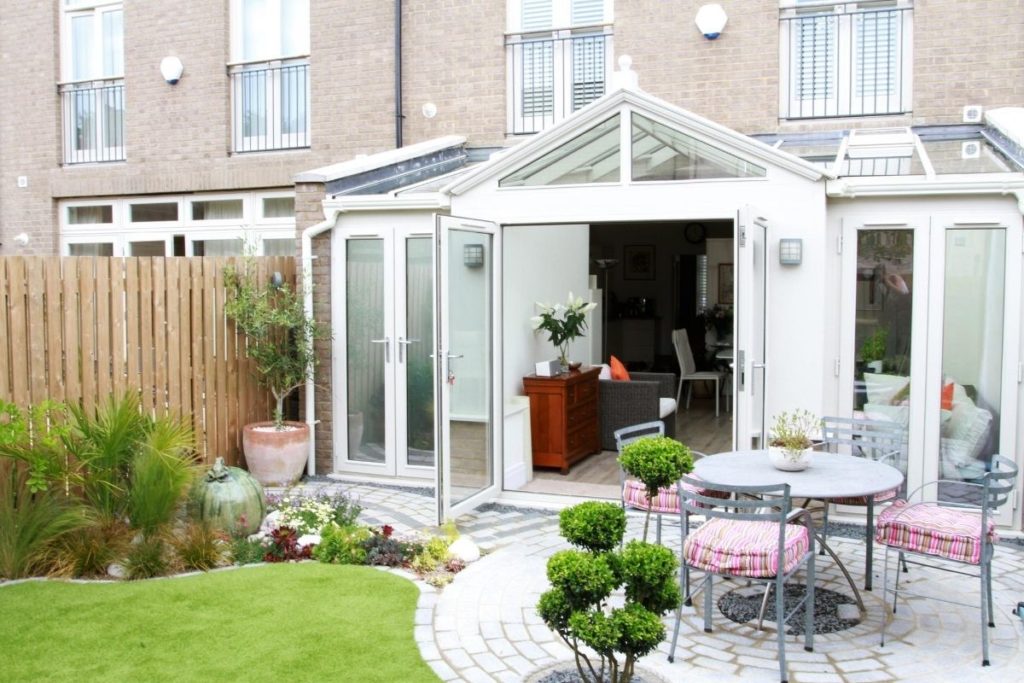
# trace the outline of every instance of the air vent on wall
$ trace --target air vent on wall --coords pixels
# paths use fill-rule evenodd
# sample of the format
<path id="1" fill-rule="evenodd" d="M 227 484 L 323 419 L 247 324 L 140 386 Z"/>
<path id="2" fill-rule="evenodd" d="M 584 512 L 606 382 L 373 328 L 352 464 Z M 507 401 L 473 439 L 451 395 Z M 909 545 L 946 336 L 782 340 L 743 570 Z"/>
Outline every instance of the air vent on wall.
<path id="1" fill-rule="evenodd" d="M 961 151 L 961 155 L 962 159 L 976 159 L 980 157 L 981 153 L 981 141 L 966 141 L 962 142 Z"/>
<path id="2" fill-rule="evenodd" d="M 962 119 L 964 123 L 982 123 L 983 107 L 979 105 L 968 105 L 963 108 L 963 114 Z"/>

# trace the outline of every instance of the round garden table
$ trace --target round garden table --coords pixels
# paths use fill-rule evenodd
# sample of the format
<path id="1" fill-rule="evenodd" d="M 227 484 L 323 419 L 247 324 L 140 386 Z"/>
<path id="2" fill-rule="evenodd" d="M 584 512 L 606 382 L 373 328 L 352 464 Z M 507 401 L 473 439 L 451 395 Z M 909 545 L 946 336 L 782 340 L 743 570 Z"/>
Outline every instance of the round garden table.
<path id="1" fill-rule="evenodd" d="M 892 466 L 865 458 L 825 452 L 815 452 L 807 469 L 795 472 L 776 469 L 770 462 L 767 450 L 745 450 L 706 456 L 695 463 L 694 474 L 707 483 L 728 486 L 767 486 L 789 484 L 791 498 L 813 500 L 865 497 L 871 502 L 876 494 L 898 488 L 903 482 L 903 474 Z M 863 612 L 864 607 L 860 594 L 849 572 L 834 552 L 820 535 L 815 534 L 822 548 L 831 556 L 843 573 L 854 592 L 857 603 Z M 867 567 L 871 566 L 871 545 L 868 544 Z M 873 511 L 873 505 L 869 505 L 869 516 Z"/>

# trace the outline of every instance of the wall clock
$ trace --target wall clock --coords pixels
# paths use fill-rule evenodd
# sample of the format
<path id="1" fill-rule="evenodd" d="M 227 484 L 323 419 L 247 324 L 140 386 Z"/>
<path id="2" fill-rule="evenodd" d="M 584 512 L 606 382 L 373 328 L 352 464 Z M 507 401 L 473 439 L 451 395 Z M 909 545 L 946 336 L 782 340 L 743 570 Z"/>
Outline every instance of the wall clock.
<path id="1" fill-rule="evenodd" d="M 695 244 L 702 242 L 706 236 L 706 228 L 703 223 L 696 222 L 687 224 L 684 231 L 685 239 L 689 242 Z"/>

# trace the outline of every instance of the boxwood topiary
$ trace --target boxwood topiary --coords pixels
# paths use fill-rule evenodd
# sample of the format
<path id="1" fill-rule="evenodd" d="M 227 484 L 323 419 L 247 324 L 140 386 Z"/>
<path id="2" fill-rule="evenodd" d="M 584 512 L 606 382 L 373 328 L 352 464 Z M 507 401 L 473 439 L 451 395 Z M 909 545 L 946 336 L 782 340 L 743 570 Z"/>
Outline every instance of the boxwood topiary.
<path id="1" fill-rule="evenodd" d="M 684 474 L 689 474 L 693 469 L 693 457 L 689 448 L 677 440 L 662 436 L 641 438 L 623 447 L 618 460 L 624 471 L 642 482 L 645 487 L 649 504 L 658 494 L 660 489 L 675 485 Z M 650 514 L 649 508 L 645 521 L 643 537 L 646 541 Z"/>
<path id="2" fill-rule="evenodd" d="M 626 526 L 625 513 L 621 506 L 613 503 L 594 501 L 589 501 L 563 510 L 560 515 L 560 533 L 572 544 L 592 552 L 607 552 L 621 544 Z"/>

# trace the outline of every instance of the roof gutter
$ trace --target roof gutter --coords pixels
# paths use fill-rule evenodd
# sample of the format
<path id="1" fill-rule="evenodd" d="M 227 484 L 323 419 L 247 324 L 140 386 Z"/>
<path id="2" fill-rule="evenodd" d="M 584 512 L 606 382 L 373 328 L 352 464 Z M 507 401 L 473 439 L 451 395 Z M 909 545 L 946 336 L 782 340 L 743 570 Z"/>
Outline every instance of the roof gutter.
<path id="1" fill-rule="evenodd" d="M 313 315 L 312 239 L 317 236 L 331 229 L 335 224 L 338 214 L 337 210 L 327 210 L 325 214 L 325 220 L 303 230 L 301 237 L 301 253 L 303 297 L 304 311 L 307 318 L 312 319 Z M 309 427 L 309 450 L 307 456 L 307 475 L 312 476 L 316 475 L 315 468 L 315 383 L 311 372 L 305 382 L 305 410 L 306 422 Z"/>

